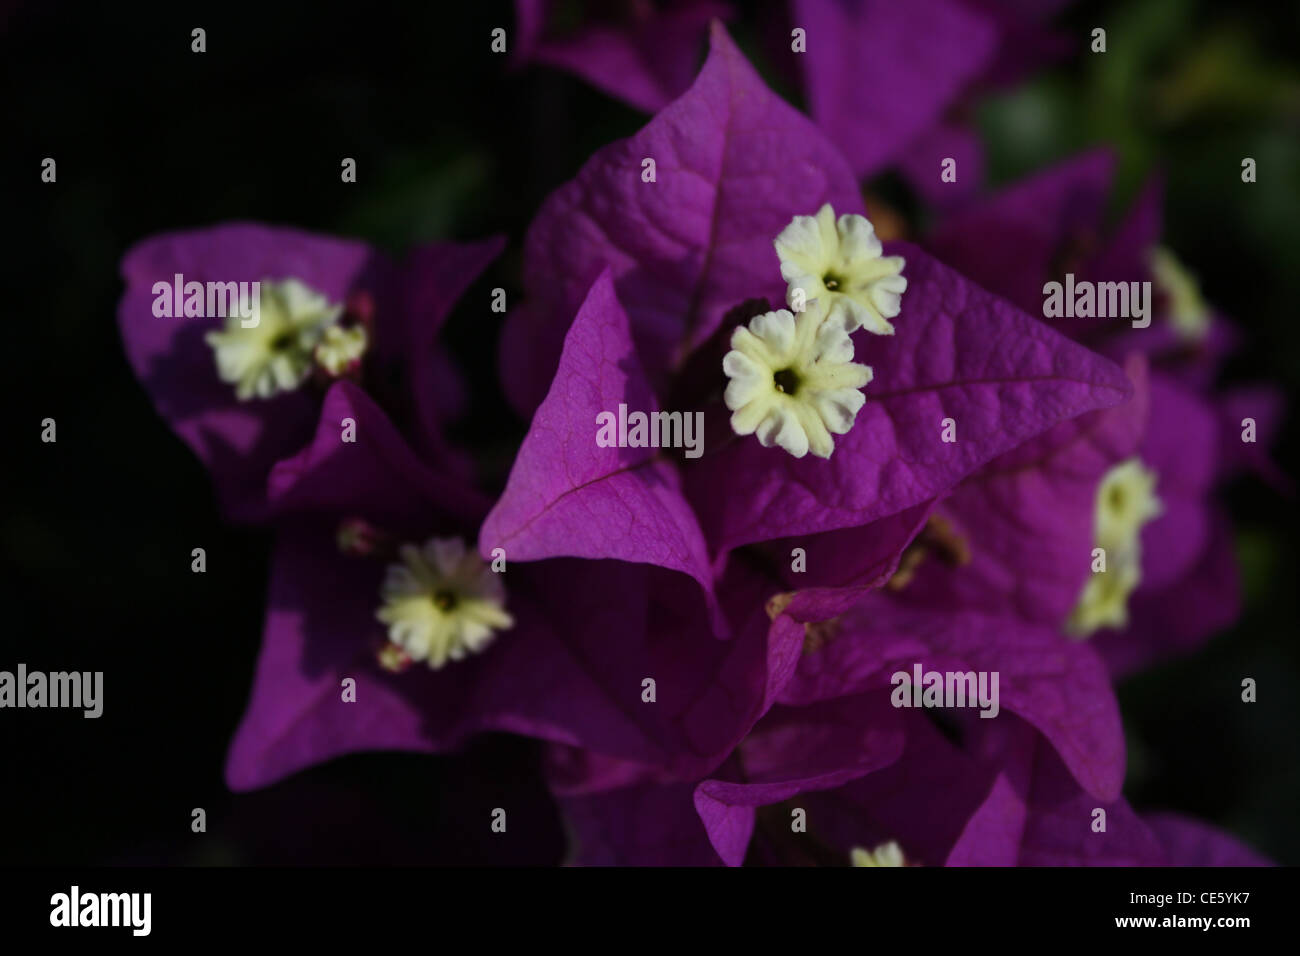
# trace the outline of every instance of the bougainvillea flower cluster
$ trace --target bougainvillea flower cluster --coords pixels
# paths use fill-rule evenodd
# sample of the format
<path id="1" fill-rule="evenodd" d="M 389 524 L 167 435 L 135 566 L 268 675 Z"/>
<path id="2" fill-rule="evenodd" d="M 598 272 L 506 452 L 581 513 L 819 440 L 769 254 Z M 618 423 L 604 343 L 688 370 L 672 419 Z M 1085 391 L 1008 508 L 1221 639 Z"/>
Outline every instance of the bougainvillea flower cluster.
<path id="1" fill-rule="evenodd" d="M 507 473 L 481 482 L 473 438 L 453 446 L 444 429 L 464 405 L 463 383 L 437 340 L 442 321 L 504 241 L 433 244 L 394 264 L 360 243 L 247 224 L 151 238 L 127 254 L 120 322 L 129 360 L 161 414 L 208 467 L 229 515 L 268 524 L 275 537 L 261 656 L 225 771 L 232 789 L 258 788 L 321 761 L 363 750 L 449 751 L 488 730 L 542 741 L 549 785 L 571 836 L 570 862 L 594 864 L 1064 865 L 1254 864 L 1263 860 L 1230 838 L 1179 816 L 1137 814 L 1124 799 L 1125 743 L 1113 678 L 1199 644 L 1235 617 L 1240 603 L 1226 517 L 1212 493 L 1229 468 L 1271 469 L 1266 457 L 1230 450 L 1232 421 L 1212 399 L 1213 367 L 1236 337 L 1158 235 L 1153 189 L 1109 237 L 1100 230 L 1110 160 L 1091 153 L 943 218 L 918 244 L 881 238 L 866 212 L 858 178 L 917 153 L 917 142 L 951 134 L 949 108 L 970 84 L 1015 72 L 1013 29 L 981 4 L 936 0 L 922 4 L 791 4 L 808 42 L 803 75 L 811 119 L 770 91 L 704 2 L 557 33 L 547 3 L 519 3 L 519 58 L 561 65 L 656 115 L 636 134 L 601 148 L 541 205 L 522 243 L 523 302 L 513 304 L 500 334 L 500 387 L 528 426 Z M 1065 268 L 1107 281 L 1152 280 L 1163 291 L 1149 329 L 1104 329 L 1042 319 L 1042 286 Z M 155 283 L 260 282 L 260 323 L 229 315 L 167 324 L 151 311 Z M 1255 410 L 1268 433 L 1280 415 L 1277 397 L 1260 388 L 1232 394 L 1228 416 Z M 890 53 L 851 70 L 846 58 L 868 40 Z M 682 453 L 686 422 L 700 422 L 697 454 Z M 697 73 L 694 50 L 708 32 L 709 56 Z M 859 110 L 862 83 L 885 92 Z"/>

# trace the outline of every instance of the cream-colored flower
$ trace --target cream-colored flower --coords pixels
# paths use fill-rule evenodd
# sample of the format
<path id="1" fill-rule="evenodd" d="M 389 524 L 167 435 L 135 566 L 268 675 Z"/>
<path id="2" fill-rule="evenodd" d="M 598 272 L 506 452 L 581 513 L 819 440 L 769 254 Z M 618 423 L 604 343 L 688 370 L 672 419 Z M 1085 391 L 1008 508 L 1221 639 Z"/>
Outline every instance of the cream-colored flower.
<path id="1" fill-rule="evenodd" d="M 899 256 L 882 257 L 882 246 L 871 223 L 862 215 L 846 214 L 836 219 L 831 204 L 824 204 L 815 216 L 798 216 L 774 239 L 783 278 L 788 284 L 787 301 L 792 307 L 815 300 L 824 301 L 831 321 L 841 322 L 849 334 L 861 327 L 875 334 L 892 335 L 895 329 L 888 320 L 898 315 L 907 281 L 901 274 L 906 261 Z"/>
<path id="2" fill-rule="evenodd" d="M 496 631 L 512 628 L 515 621 L 504 608 L 506 593 L 499 576 L 459 538 L 431 538 L 422 548 L 407 544 L 400 549 L 400 562 L 389 565 L 381 590 L 383 603 L 375 616 L 388 627 L 388 638 L 414 661 L 425 660 L 432 669 L 439 669 L 449 660 L 461 660 L 469 653 L 482 651 L 493 639 Z"/>
<path id="3" fill-rule="evenodd" d="M 1099 484 L 1095 500 L 1094 525 L 1094 547 L 1104 551 L 1105 568 L 1091 573 L 1066 624 L 1067 632 L 1077 638 L 1086 638 L 1100 628 L 1122 629 L 1128 622 L 1128 601 L 1141 582 L 1141 533 L 1144 525 L 1162 512 L 1162 505 L 1155 493 L 1157 475 L 1133 457 L 1109 469 Z"/>
<path id="4" fill-rule="evenodd" d="M 877 846 L 873 851 L 860 847 L 854 847 L 851 851 L 851 865 L 855 867 L 903 867 L 907 865 L 900 846 L 896 841 L 890 841 Z"/>
<path id="5" fill-rule="evenodd" d="M 278 393 L 297 389 L 311 374 L 315 349 L 327 329 L 338 321 L 344 308 L 295 278 L 280 281 L 262 280 L 260 284 L 259 321 L 253 327 L 243 327 L 241 316 L 227 315 L 223 330 L 208 333 L 204 340 L 214 349 L 218 373 L 222 381 L 233 384 L 239 399 L 268 398 Z"/>
<path id="6" fill-rule="evenodd" d="M 1162 505 L 1155 493 L 1157 474 L 1135 457 L 1115 465 L 1106 472 L 1099 484 L 1095 500 L 1094 531 L 1098 547 L 1117 550 L 1126 550 L 1130 544 L 1137 541 L 1144 525 L 1162 512 Z"/>
<path id="7" fill-rule="evenodd" d="M 1165 294 L 1169 305 L 1168 318 L 1176 333 L 1185 340 L 1196 342 L 1203 341 L 1209 332 L 1211 321 L 1211 309 L 1202 296 L 1196 278 L 1171 251 L 1163 247 L 1157 247 L 1152 250 L 1150 258 L 1153 280 L 1157 288 Z"/>
<path id="8" fill-rule="evenodd" d="M 358 324 L 345 327 L 335 324 L 325 329 L 321 339 L 315 347 L 314 353 L 315 361 L 332 376 L 339 377 L 356 361 L 362 357 L 368 344 L 368 336 L 365 326 Z"/>
<path id="9" fill-rule="evenodd" d="M 861 389 L 872 380 L 872 368 L 852 362 L 854 347 L 843 324 L 829 320 L 827 302 L 819 300 L 797 316 L 785 309 L 759 315 L 733 333 L 730 351 L 724 356 L 723 369 L 730 380 L 723 399 L 732 413 L 731 426 L 738 435 L 756 434 L 764 447 L 779 445 L 798 459 L 810 452 L 828 459 L 834 450 L 833 434 L 847 433 L 866 399 Z"/>
<path id="10" fill-rule="evenodd" d="M 1101 628 L 1123 629 L 1128 624 L 1128 600 L 1141 581 L 1140 548 L 1126 552 L 1108 552 L 1106 570 L 1091 573 L 1078 602 L 1073 610 L 1067 623 L 1067 631 L 1072 637 L 1085 638 Z"/>

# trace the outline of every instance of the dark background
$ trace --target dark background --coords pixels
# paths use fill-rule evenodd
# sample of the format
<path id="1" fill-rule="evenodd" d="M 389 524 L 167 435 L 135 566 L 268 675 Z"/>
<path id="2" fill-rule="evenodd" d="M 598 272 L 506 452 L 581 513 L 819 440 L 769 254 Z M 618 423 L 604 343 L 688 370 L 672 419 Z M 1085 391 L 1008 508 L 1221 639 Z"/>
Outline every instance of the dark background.
<path id="1" fill-rule="evenodd" d="M 499 468 L 523 429 L 501 402 L 493 368 L 498 318 L 481 307 L 494 285 L 517 297 L 521 237 L 542 199 L 602 144 L 635 131 L 645 118 L 565 75 L 537 67 L 518 74 L 488 48 L 492 27 L 514 28 L 509 3 L 410 4 L 300 2 L 143 7 L 0 2 L 4 262 L 5 504 L 0 522 L 5 612 L 0 669 L 104 670 L 106 710 L 98 721 L 60 710 L 0 712 L 2 863 L 558 862 L 564 839 L 538 778 L 533 743 L 494 736 L 451 758 L 374 754 L 342 758 L 254 794 L 231 795 L 220 778 L 227 744 L 244 706 L 260 637 L 269 535 L 222 522 L 204 470 L 155 414 L 124 360 L 115 321 L 121 255 L 152 233 L 247 219 L 363 238 L 396 253 L 421 240 L 507 234 L 511 245 L 452 313 L 447 339 L 475 387 L 466 430 L 497 448 L 484 464 Z M 1080 54 L 1012 91 L 993 91 L 979 102 L 995 185 L 1100 142 L 1121 151 L 1120 205 L 1152 170 L 1164 169 L 1168 186 L 1166 241 L 1199 276 L 1206 296 L 1243 325 L 1251 339 L 1227 377 L 1272 380 L 1293 392 L 1300 370 L 1295 273 L 1300 241 L 1300 78 L 1294 45 L 1300 13 L 1269 2 L 1220 4 L 1139 0 L 1071 6 L 1058 22 L 1079 38 Z M 1131 753 L 1127 794 L 1141 808 L 1179 809 L 1226 827 L 1282 863 L 1300 863 L 1300 715 L 1295 502 L 1249 480 L 1229 488 L 1249 605 L 1239 624 L 1195 657 L 1156 669 L 1120 688 Z M 509 842 L 469 833 L 459 806 L 480 808 L 497 793 L 519 808 Z M 753 15 L 732 21 L 732 33 L 767 75 Z M 1092 25 L 1108 28 L 1109 53 L 1089 57 L 1085 40 Z M 1230 188 L 1246 155 L 1259 160 L 1259 183 Z M 1277 454 L 1293 475 L 1297 432 L 1289 421 Z M 1259 703 L 1237 705 L 1241 676 L 1257 678 Z M 358 159 L 358 183 L 339 182 L 341 157 Z M 58 160 L 58 183 L 40 183 L 42 157 Z M 40 420 L 57 419 L 58 443 L 40 443 Z M 207 53 L 190 53 L 192 27 L 207 29 Z M 207 574 L 190 573 L 190 550 L 208 552 Z M 207 810 L 208 833 L 190 832 L 192 808 Z"/>

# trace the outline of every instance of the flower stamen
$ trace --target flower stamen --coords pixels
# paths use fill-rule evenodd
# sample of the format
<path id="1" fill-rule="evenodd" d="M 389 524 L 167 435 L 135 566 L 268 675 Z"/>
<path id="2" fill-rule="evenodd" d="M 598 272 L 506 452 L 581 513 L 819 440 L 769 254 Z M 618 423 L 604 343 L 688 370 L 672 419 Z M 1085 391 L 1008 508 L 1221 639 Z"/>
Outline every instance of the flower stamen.
<path id="1" fill-rule="evenodd" d="M 787 368 L 774 373 L 773 378 L 774 384 L 778 391 L 791 396 L 795 395 L 797 391 L 799 383 L 799 378 L 797 374 L 793 369 Z"/>

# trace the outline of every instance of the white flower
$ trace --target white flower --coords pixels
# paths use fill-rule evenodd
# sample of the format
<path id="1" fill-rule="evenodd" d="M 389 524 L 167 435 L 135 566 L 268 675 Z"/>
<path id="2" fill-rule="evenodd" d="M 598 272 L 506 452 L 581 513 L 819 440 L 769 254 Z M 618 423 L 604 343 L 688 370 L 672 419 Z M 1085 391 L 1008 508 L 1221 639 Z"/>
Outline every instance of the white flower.
<path id="1" fill-rule="evenodd" d="M 1202 341 L 1208 333 L 1211 321 L 1210 309 L 1201 294 L 1196 278 L 1167 248 L 1157 247 L 1151 251 L 1150 262 L 1155 285 L 1168 299 L 1168 318 L 1176 333 L 1185 340 L 1197 342 Z"/>
<path id="2" fill-rule="evenodd" d="M 899 314 L 902 294 L 907 288 L 907 279 L 900 274 L 906 262 L 902 257 L 883 257 L 881 244 L 871 223 L 863 216 L 848 213 L 836 220 L 832 206 L 825 203 L 815 216 L 798 216 L 774 239 L 783 278 L 788 284 L 787 301 L 793 308 L 800 301 L 822 300 L 827 305 L 830 319 L 842 323 L 849 334 L 862 327 L 875 334 L 892 335 L 895 330 L 889 320 Z"/>
<path id="3" fill-rule="evenodd" d="M 1106 570 L 1091 573 L 1080 597 L 1067 622 L 1067 633 L 1076 638 L 1086 638 L 1100 628 L 1122 629 L 1128 625 L 1128 599 L 1141 581 L 1140 546 L 1124 551 L 1107 551 Z"/>
<path id="4" fill-rule="evenodd" d="M 1102 478 L 1095 498 L 1094 529 L 1098 547 L 1123 550 L 1131 543 L 1137 541 L 1143 526 L 1162 512 L 1162 505 L 1155 493 L 1157 477 L 1154 471 L 1144 466 L 1139 458 L 1131 458 L 1110 468 Z"/>
<path id="5" fill-rule="evenodd" d="M 873 851 L 858 847 L 851 848 L 851 865 L 855 867 L 903 867 L 907 865 L 899 843 L 890 841 L 877 846 Z"/>
<path id="6" fill-rule="evenodd" d="M 238 399 L 268 398 L 279 392 L 295 390 L 310 376 L 315 348 L 328 328 L 337 322 L 343 311 L 343 305 L 329 302 L 327 297 L 294 278 L 278 281 L 266 279 L 260 283 L 259 322 L 253 327 L 243 327 L 240 315 L 227 316 L 223 331 L 208 333 L 204 340 L 214 349 L 218 373 L 222 381 L 235 384 Z"/>
<path id="7" fill-rule="evenodd" d="M 337 377 L 342 375 L 352 363 L 360 359 L 364 353 L 368 343 L 366 328 L 359 324 L 344 327 L 336 324 L 326 328 L 314 351 L 314 357 L 317 363 L 332 376 Z"/>
<path id="8" fill-rule="evenodd" d="M 432 538 L 422 548 L 407 544 L 400 549 L 401 562 L 388 566 L 381 590 L 383 604 L 377 612 L 377 619 L 388 626 L 388 638 L 413 660 L 426 660 L 430 668 L 439 669 L 449 660 L 461 660 L 470 652 L 480 652 L 492 641 L 495 631 L 513 628 L 514 620 L 505 610 L 505 590 L 498 575 L 459 538 Z"/>
<path id="9" fill-rule="evenodd" d="M 1100 628 L 1124 628 L 1128 622 L 1128 600 L 1141 581 L 1141 533 L 1144 526 L 1162 512 L 1162 505 L 1155 493 L 1157 475 L 1136 457 L 1113 466 L 1102 478 L 1096 494 L 1094 516 L 1094 546 L 1105 553 L 1105 570 L 1092 571 L 1066 624 L 1067 631 L 1076 638 L 1086 638 Z"/>
<path id="10" fill-rule="evenodd" d="M 828 319 L 827 306 L 821 299 L 797 317 L 786 309 L 755 316 L 747 327 L 738 327 L 732 335 L 731 350 L 724 356 L 723 369 L 730 380 L 723 399 L 732 413 L 731 426 L 738 435 L 756 434 L 763 446 L 778 445 L 799 459 L 809 452 L 828 459 L 835 448 L 831 433 L 846 434 L 866 399 L 861 390 L 873 377 L 869 366 L 852 363 L 854 347 L 843 325 Z"/>

